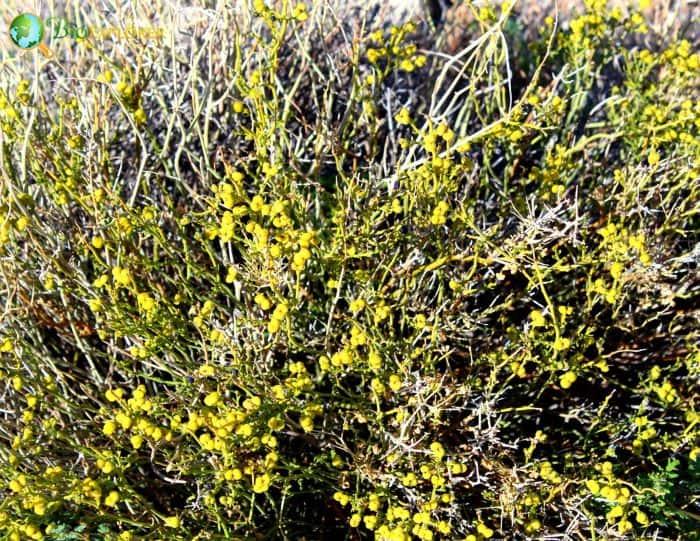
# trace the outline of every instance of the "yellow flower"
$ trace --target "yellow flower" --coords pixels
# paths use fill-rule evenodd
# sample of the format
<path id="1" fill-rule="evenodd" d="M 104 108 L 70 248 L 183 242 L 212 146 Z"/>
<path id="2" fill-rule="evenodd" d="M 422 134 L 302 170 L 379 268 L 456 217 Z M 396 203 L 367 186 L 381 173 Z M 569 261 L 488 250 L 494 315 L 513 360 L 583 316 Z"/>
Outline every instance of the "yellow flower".
<path id="1" fill-rule="evenodd" d="M 372 63 L 376 63 L 378 59 L 382 56 L 382 49 L 368 48 L 367 51 L 367 59 Z"/>
<path id="2" fill-rule="evenodd" d="M 396 374 L 392 374 L 389 378 L 389 387 L 394 391 L 398 391 L 402 386 L 402 382 L 401 378 L 397 375 Z"/>
<path id="3" fill-rule="evenodd" d="M 366 305 L 365 301 L 363 299 L 359 298 L 359 299 L 354 300 L 350 303 L 349 307 L 352 312 L 358 312 L 362 310 Z"/>
<path id="4" fill-rule="evenodd" d="M 103 460 L 104 459 L 97 459 L 96 464 L 100 469 L 103 473 L 108 474 L 114 471 L 114 466 L 112 462 Z"/>
<path id="5" fill-rule="evenodd" d="M 343 506 L 347 505 L 350 501 L 350 497 L 346 494 L 342 492 L 338 491 L 336 491 L 333 496 L 333 499 L 338 502 Z"/>
<path id="6" fill-rule="evenodd" d="M 534 328 L 541 327 L 545 325 L 545 319 L 543 313 L 539 310 L 534 310 L 530 313 L 530 317 L 532 321 L 531 325 Z"/>
<path id="7" fill-rule="evenodd" d="M 431 442 L 430 448 L 432 452 L 438 461 L 442 460 L 445 454 L 445 451 L 441 443 L 437 442 L 433 442 L 432 444 Z"/>
<path id="8" fill-rule="evenodd" d="M 449 466 L 450 472 L 454 475 L 458 475 L 463 473 L 466 472 L 467 468 L 465 464 L 461 463 L 451 463 Z"/>
<path id="9" fill-rule="evenodd" d="M 400 124 L 406 125 L 410 123 L 411 122 L 410 113 L 407 108 L 402 108 L 395 116 L 395 120 Z"/>
<path id="10" fill-rule="evenodd" d="M 131 275 L 129 270 L 117 266 L 112 269 L 112 274 L 114 279 L 116 283 L 120 285 L 127 286 L 131 283 Z"/>
<path id="11" fill-rule="evenodd" d="M 167 527 L 172 528 L 179 528 L 180 526 L 180 519 L 176 516 L 172 516 L 164 519 L 164 522 Z"/>
<path id="12" fill-rule="evenodd" d="M 382 395 L 385 391 L 385 385 L 377 378 L 373 378 L 371 381 L 371 386 L 374 392 L 378 395 Z"/>
<path id="13" fill-rule="evenodd" d="M 253 432 L 253 428 L 250 424 L 246 423 L 245 423 L 236 428 L 235 434 L 244 437 L 249 437 L 251 436 Z"/>
<path id="14" fill-rule="evenodd" d="M 117 423 L 119 423 L 124 430 L 128 430 L 132 425 L 132 421 L 131 417 L 123 412 L 119 412 L 115 417 Z"/>
<path id="15" fill-rule="evenodd" d="M 13 351 L 13 346 L 12 341 L 8 338 L 6 338 L 0 345 L 0 352 L 7 353 Z"/>
<path id="16" fill-rule="evenodd" d="M 225 471 L 224 476 L 224 478 L 228 481 L 233 481 L 242 479 L 243 475 L 243 472 L 238 468 L 233 468 L 235 469 L 230 469 Z"/>
<path id="17" fill-rule="evenodd" d="M 107 274 L 103 274 L 93 282 L 93 286 L 97 288 L 101 288 L 105 286 L 108 280 L 108 276 Z"/>
<path id="18" fill-rule="evenodd" d="M 250 205 L 251 210 L 255 212 L 259 212 L 262 208 L 264 204 L 264 202 L 263 198 L 259 195 L 255 195 L 252 199 Z"/>
<path id="19" fill-rule="evenodd" d="M 119 500 L 119 493 L 116 491 L 111 491 L 107 496 L 104 501 L 105 505 L 109 507 L 113 507 L 116 505 Z"/>
<path id="20" fill-rule="evenodd" d="M 16 229 L 21 232 L 22 231 L 27 227 L 29 223 L 29 219 L 25 216 L 20 216 L 22 217 L 18 218 L 15 224 Z"/>
<path id="21" fill-rule="evenodd" d="M 494 533 L 494 531 L 483 523 L 479 523 L 476 528 L 478 533 L 482 536 L 487 539 L 492 537 Z"/>
<path id="22" fill-rule="evenodd" d="M 145 111 L 141 108 L 140 108 L 135 111 L 134 115 L 134 119 L 137 124 L 141 124 L 145 123 L 147 119 Z"/>
<path id="23" fill-rule="evenodd" d="M 405 486 L 410 487 L 416 486 L 417 482 L 417 478 L 414 473 L 410 472 L 403 476 L 402 482 Z"/>
<path id="24" fill-rule="evenodd" d="M 607 476 L 611 476 L 613 473 L 613 465 L 610 461 L 606 461 L 601 464 L 601 470 L 603 474 Z"/>
<path id="25" fill-rule="evenodd" d="M 613 279 L 617 280 L 621 277 L 624 270 L 624 266 L 621 262 L 617 261 L 616 261 L 611 265 L 610 272 L 610 273 Z"/>
<path id="26" fill-rule="evenodd" d="M 525 528 L 527 533 L 531 533 L 535 532 L 541 528 L 541 522 L 537 519 L 533 519 L 527 524 Z"/>
<path id="27" fill-rule="evenodd" d="M 363 517 L 363 521 L 365 525 L 369 530 L 373 530 L 376 527 L 377 519 L 376 515 L 366 515 Z"/>
<path id="28" fill-rule="evenodd" d="M 420 313 L 415 316 L 414 325 L 416 329 L 420 330 L 425 328 L 427 324 L 427 319 L 425 315 Z"/>
<path id="29" fill-rule="evenodd" d="M 372 370 L 377 371 L 381 369 L 382 365 L 382 361 L 381 356 L 374 350 L 369 353 L 368 360 L 369 365 Z"/>
<path id="30" fill-rule="evenodd" d="M 246 411 L 250 412 L 254 412 L 261 406 L 262 402 L 259 396 L 252 396 L 244 400 L 242 404 Z"/>
<path id="31" fill-rule="evenodd" d="M 403 59 L 400 63 L 400 68 L 408 72 L 412 72 L 415 68 L 415 66 L 413 62 L 409 59 Z"/>
<path id="32" fill-rule="evenodd" d="M 156 303 L 154 299 L 146 292 L 142 292 L 137 295 L 137 302 L 140 309 L 144 312 L 149 312 L 154 311 Z"/>
<path id="33" fill-rule="evenodd" d="M 306 6 L 302 3 L 298 3 L 295 7 L 292 14 L 295 19 L 302 22 L 308 19 L 308 14 L 306 10 Z"/>
<path id="34" fill-rule="evenodd" d="M 131 233 L 133 229 L 133 227 L 128 217 L 121 217 L 117 219 L 117 225 L 119 230 L 127 235 Z"/>
<path id="35" fill-rule="evenodd" d="M 624 513 L 624 508 L 620 505 L 616 505 L 608 511 L 605 517 L 609 520 L 619 517 L 621 517 Z"/>
<path id="36" fill-rule="evenodd" d="M 307 415 L 303 415 L 300 419 L 300 424 L 302 428 L 305 432 L 309 432 L 313 430 L 314 427 L 313 418 Z"/>
<path id="37" fill-rule="evenodd" d="M 278 304 L 273 312 L 272 317 L 274 319 L 283 320 L 286 316 L 288 312 L 288 305 L 285 303 L 282 303 Z"/>
<path id="38" fill-rule="evenodd" d="M 206 406 L 212 407 L 216 406 L 220 401 L 221 399 L 220 394 L 216 391 L 210 393 L 205 397 L 204 402 Z"/>
<path id="39" fill-rule="evenodd" d="M 563 337 L 558 337 L 555 341 L 553 345 L 555 351 L 562 351 L 566 350 L 570 347 L 571 343 L 570 339 Z"/>
<path id="40" fill-rule="evenodd" d="M 256 478 L 252 488 L 255 493 L 261 493 L 265 492 L 269 489 L 271 482 L 271 477 L 267 474 L 262 474 Z"/>
<path id="41" fill-rule="evenodd" d="M 281 325 L 280 324 L 280 320 L 275 318 L 272 318 L 268 323 L 268 331 L 272 334 L 273 334 L 279 331 Z"/>
<path id="42" fill-rule="evenodd" d="M 350 342 L 352 346 L 358 346 L 366 344 L 367 338 L 362 329 L 354 325 L 351 330 L 351 337 Z"/>
<path id="43" fill-rule="evenodd" d="M 660 156 L 657 151 L 653 149 L 648 156 L 648 162 L 650 166 L 654 166 L 658 164 L 660 160 Z"/>
<path id="44" fill-rule="evenodd" d="M 657 380 L 661 375 L 661 370 L 659 366 L 658 365 L 654 365 L 651 369 L 650 371 L 650 375 L 649 376 L 651 380 Z"/>
<path id="45" fill-rule="evenodd" d="M 225 280 L 226 283 L 232 283 L 236 280 L 237 276 L 237 270 L 234 266 L 230 266 L 228 269 L 227 274 Z"/>
<path id="46" fill-rule="evenodd" d="M 599 484 L 596 480 L 592 479 L 588 479 L 585 484 L 588 489 L 593 495 L 597 495 L 600 491 L 600 486 Z"/>
<path id="47" fill-rule="evenodd" d="M 258 293 L 254 298 L 254 300 L 262 310 L 266 311 L 270 309 L 272 305 L 271 301 L 263 294 L 262 293 Z"/>
<path id="48" fill-rule="evenodd" d="M 577 378 L 577 375 L 572 371 L 568 371 L 560 377 L 559 383 L 562 388 L 566 389 L 570 388 Z"/>
<path id="49" fill-rule="evenodd" d="M 430 522 L 430 517 L 429 513 L 425 512 L 418 512 L 413 515 L 413 522 L 417 524 L 426 524 Z"/>
<path id="50" fill-rule="evenodd" d="M 674 402 L 677 398 L 677 393 L 670 382 L 666 381 L 660 386 L 655 387 L 655 391 L 661 400 L 665 402 L 670 403 Z"/>
<path id="51" fill-rule="evenodd" d="M 139 449 L 141 446 L 144 440 L 142 436 L 138 434 L 135 434 L 131 436 L 130 441 L 131 444 L 134 449 Z"/>
<path id="52" fill-rule="evenodd" d="M 647 515 L 643 511 L 639 510 L 638 509 L 635 515 L 635 520 L 641 525 L 645 526 L 649 524 L 649 519 Z"/>
<path id="53" fill-rule="evenodd" d="M 103 428 L 103 433 L 108 436 L 110 436 L 115 432 L 116 428 L 116 424 L 113 420 L 109 420 L 104 423 Z"/>

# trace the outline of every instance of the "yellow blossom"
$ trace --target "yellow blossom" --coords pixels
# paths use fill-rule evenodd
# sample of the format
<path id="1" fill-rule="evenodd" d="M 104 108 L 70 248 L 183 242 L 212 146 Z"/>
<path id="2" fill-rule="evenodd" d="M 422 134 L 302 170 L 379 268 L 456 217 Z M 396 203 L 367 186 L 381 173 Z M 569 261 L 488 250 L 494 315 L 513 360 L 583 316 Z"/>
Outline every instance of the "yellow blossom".
<path id="1" fill-rule="evenodd" d="M 255 478 L 253 486 L 253 491 L 256 493 L 261 493 L 265 492 L 269 489 L 271 482 L 271 477 L 265 473 Z"/>
<path id="2" fill-rule="evenodd" d="M 226 283 L 232 283 L 236 280 L 237 276 L 237 270 L 234 266 L 230 266 L 227 271 L 227 274 L 225 280 Z"/>
<path id="3" fill-rule="evenodd" d="M 546 322 L 542 311 L 538 310 L 534 310 L 530 312 L 530 317 L 532 321 L 531 324 L 532 327 L 535 328 L 544 326 Z"/>
<path id="4" fill-rule="evenodd" d="M 117 503 L 119 500 L 119 494 L 118 492 L 113 490 L 108 494 L 104 501 L 105 505 L 109 507 L 114 507 Z"/>
<path id="5" fill-rule="evenodd" d="M 204 402 L 208 407 L 213 407 L 217 405 L 221 400 L 221 398 L 220 394 L 216 391 L 210 393 L 205 397 Z"/>
<path id="6" fill-rule="evenodd" d="M 407 108 L 402 108 L 395 116 L 395 120 L 400 124 L 408 124 L 411 122 L 410 113 Z"/>
<path id="7" fill-rule="evenodd" d="M 176 516 L 171 516 L 164 519 L 164 522 L 167 527 L 175 529 L 180 527 L 180 521 L 178 517 Z"/>
<path id="8" fill-rule="evenodd" d="M 113 420 L 109 420 L 104 423 L 103 428 L 103 433 L 108 436 L 110 436 L 115 432 L 116 428 L 116 424 Z"/>

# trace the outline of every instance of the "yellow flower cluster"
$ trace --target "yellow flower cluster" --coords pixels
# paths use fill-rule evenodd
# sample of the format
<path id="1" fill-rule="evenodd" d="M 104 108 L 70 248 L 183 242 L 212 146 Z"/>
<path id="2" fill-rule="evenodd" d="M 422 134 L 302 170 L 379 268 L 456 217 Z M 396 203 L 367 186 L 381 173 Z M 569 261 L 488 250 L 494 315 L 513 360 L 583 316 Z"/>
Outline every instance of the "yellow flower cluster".
<path id="1" fill-rule="evenodd" d="M 398 124 L 406 125 L 410 124 L 411 120 L 410 112 L 405 108 L 401 108 L 394 118 Z"/>
<path id="2" fill-rule="evenodd" d="M 444 225 L 447 220 L 447 215 L 449 211 L 449 204 L 444 201 L 440 201 L 433 211 L 431 217 L 431 224 L 436 225 Z"/>
<path id="3" fill-rule="evenodd" d="M 559 382 L 560 387 L 564 389 L 569 389 L 574 382 L 576 381 L 577 377 L 576 372 L 569 370 L 560 377 Z"/>
<path id="4" fill-rule="evenodd" d="M 357 325 L 351 326 L 350 345 L 355 348 L 367 344 L 367 337 L 362 328 Z"/>
<path id="5" fill-rule="evenodd" d="M 308 18 L 308 14 L 306 5 L 302 3 L 298 3 L 294 8 L 292 13 L 292 17 L 300 22 L 306 21 Z"/>
<path id="6" fill-rule="evenodd" d="M 365 308 L 366 304 L 366 302 L 361 297 L 350 302 L 349 307 L 352 312 L 357 313 L 361 311 Z"/>
<path id="7" fill-rule="evenodd" d="M 142 292 L 137 295 L 137 302 L 140 310 L 148 315 L 152 315 L 156 308 L 156 302 L 154 298 L 150 294 L 146 292 Z"/>
<path id="8" fill-rule="evenodd" d="M 633 440 L 632 445 L 633 449 L 637 452 L 641 452 L 642 449 L 645 442 L 649 441 L 656 437 L 657 432 L 653 425 L 646 416 L 641 416 L 634 418 L 633 422 L 637 431 L 637 437 Z"/>
<path id="9" fill-rule="evenodd" d="M 591 292 L 601 296 L 610 304 L 616 304 L 622 293 L 622 287 L 624 283 L 625 271 L 637 258 L 642 265 L 650 265 L 652 260 L 646 249 L 645 237 L 643 233 L 631 234 L 624 228 L 619 228 L 614 222 L 610 222 L 597 232 L 603 239 L 601 245 L 609 262 L 609 272 L 613 282 L 609 287 L 603 278 L 597 278 L 588 286 Z"/>
<path id="10" fill-rule="evenodd" d="M 289 369 L 291 376 L 285 379 L 284 384 L 285 387 L 290 390 L 293 396 L 299 396 L 302 392 L 306 392 L 312 389 L 313 383 L 304 363 L 300 361 L 290 364 Z M 313 417 L 317 411 L 315 408 L 311 408 L 306 412 Z"/>
<path id="11" fill-rule="evenodd" d="M 425 55 L 418 53 L 417 46 L 413 43 L 402 45 L 407 35 L 416 30 L 416 25 L 412 20 L 403 25 L 391 27 L 389 37 L 385 36 L 383 30 L 377 30 L 370 35 L 370 39 L 374 42 L 375 46 L 366 48 L 366 56 L 369 62 L 376 65 L 383 59 L 387 59 L 387 66 L 382 74 L 390 72 L 393 68 L 398 68 L 411 73 L 415 68 L 424 66 L 427 60 Z"/>
<path id="12" fill-rule="evenodd" d="M 288 312 L 288 305 L 284 302 L 277 305 L 271 315 L 270 320 L 268 323 L 268 331 L 274 334 L 279 330 L 282 323 L 287 316 Z"/>
<path id="13" fill-rule="evenodd" d="M 661 385 L 654 388 L 655 392 L 661 401 L 665 403 L 670 404 L 674 402 L 678 399 L 678 394 L 676 390 L 670 382 L 666 381 Z"/>
<path id="14" fill-rule="evenodd" d="M 374 321 L 375 325 L 380 323 L 385 320 L 389 317 L 391 313 L 391 309 L 389 305 L 388 305 L 382 300 L 375 306 L 374 311 Z"/>
<path id="15" fill-rule="evenodd" d="M 545 461 L 540 464 L 539 475 L 542 479 L 550 483 L 555 484 L 561 484 L 562 480 L 561 476 L 554 470 L 552 465 L 549 461 Z"/>
<path id="16" fill-rule="evenodd" d="M 446 123 L 442 122 L 436 126 L 431 125 L 423 135 L 423 145 L 426 151 L 433 155 L 433 159 L 432 163 L 434 168 L 445 170 L 448 169 L 451 162 L 442 158 L 438 159 L 436 155 L 445 145 L 451 144 L 455 137 L 455 133 Z"/>
<path id="17" fill-rule="evenodd" d="M 611 524 L 617 522 L 618 533 L 623 534 L 632 529 L 633 526 L 629 518 L 634 510 L 634 518 L 638 524 L 645 526 L 649 524 L 649 519 L 646 514 L 636 506 L 632 505 L 632 495 L 630 489 L 622 484 L 614 475 L 612 462 L 607 461 L 596 465 L 595 469 L 601 473 L 602 479 L 588 479 L 585 483 L 586 488 L 594 496 L 606 500 L 611 506 L 606 515 L 606 520 Z"/>
<path id="18" fill-rule="evenodd" d="M 151 421 L 147 415 L 155 410 L 155 405 L 151 399 L 147 397 L 145 385 L 139 385 L 133 392 L 131 398 L 124 400 L 124 393 L 122 389 L 109 389 L 104 393 L 107 401 L 118 404 L 121 408 L 114 411 L 113 416 L 104 422 L 102 431 L 105 435 L 111 437 L 116 435 L 118 429 L 130 433 L 129 439 L 131 446 L 135 449 L 139 449 L 145 441 L 145 437 L 150 438 L 154 443 L 162 440 L 168 442 L 172 440 L 173 435 L 170 430 L 158 423 Z M 99 466 L 104 470 L 106 463 Z"/>
<path id="19" fill-rule="evenodd" d="M 112 276 L 115 283 L 118 286 L 128 287 L 133 283 L 133 279 L 129 270 L 118 266 L 112 267 Z"/>
<path id="20" fill-rule="evenodd" d="M 538 184 L 541 187 L 540 192 L 540 196 L 543 200 L 547 201 L 551 200 L 553 196 L 560 196 L 565 190 L 565 182 L 573 164 L 571 160 L 567 157 L 567 148 L 563 145 L 557 144 L 551 148 L 547 149 L 543 167 L 533 167 L 528 176 L 528 180 Z M 555 115 L 562 113 L 565 105 L 560 96 L 553 96 L 548 103 L 548 110 Z"/>

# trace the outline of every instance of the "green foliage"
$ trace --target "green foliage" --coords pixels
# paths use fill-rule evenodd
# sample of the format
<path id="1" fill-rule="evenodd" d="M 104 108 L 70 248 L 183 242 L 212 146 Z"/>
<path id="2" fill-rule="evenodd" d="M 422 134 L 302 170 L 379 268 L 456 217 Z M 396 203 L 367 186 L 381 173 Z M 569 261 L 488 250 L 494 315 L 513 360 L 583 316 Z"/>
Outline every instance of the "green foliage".
<path id="1" fill-rule="evenodd" d="M 643 490 L 639 498 L 639 503 L 649 509 L 650 514 L 654 521 L 667 527 L 686 532 L 690 539 L 699 539 L 700 535 L 697 528 L 700 508 L 697 501 L 697 496 L 700 492 L 700 460 L 696 459 L 687 461 L 687 466 L 681 470 L 681 461 L 677 459 L 669 459 L 664 467 L 638 477 L 637 486 Z"/>

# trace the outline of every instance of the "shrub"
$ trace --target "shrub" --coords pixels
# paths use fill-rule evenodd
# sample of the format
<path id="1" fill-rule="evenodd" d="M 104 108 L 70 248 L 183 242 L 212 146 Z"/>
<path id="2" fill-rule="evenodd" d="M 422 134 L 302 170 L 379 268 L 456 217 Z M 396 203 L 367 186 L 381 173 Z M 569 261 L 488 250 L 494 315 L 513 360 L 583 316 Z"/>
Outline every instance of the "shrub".
<path id="1" fill-rule="evenodd" d="M 135 31 L 118 41 L 52 42 L 58 63 L 30 54 L 12 56 L 0 90 L 3 173 L 0 241 L 4 314 L 0 327 L 3 423 L 0 427 L 0 533 L 7 539 L 424 539 L 519 539 L 561 536 L 673 539 L 690 536 L 698 513 L 697 310 L 699 55 L 682 28 L 660 35 L 642 13 L 587 0 L 581 13 L 549 18 L 526 42 L 518 4 L 466 6 L 470 20 L 454 55 L 440 51 L 442 40 L 424 21 L 385 20 L 357 10 L 351 18 L 331 5 L 256 2 L 214 11 L 203 5 L 180 14 L 160 2 L 113 20 L 86 4 L 83 24 L 118 24 L 191 22 L 189 32 L 168 31 L 161 43 Z"/>

